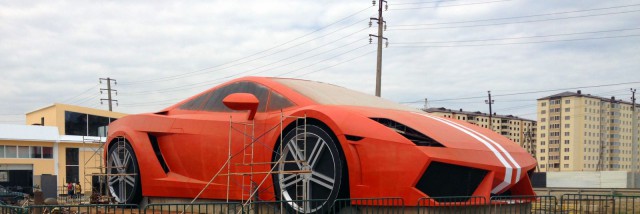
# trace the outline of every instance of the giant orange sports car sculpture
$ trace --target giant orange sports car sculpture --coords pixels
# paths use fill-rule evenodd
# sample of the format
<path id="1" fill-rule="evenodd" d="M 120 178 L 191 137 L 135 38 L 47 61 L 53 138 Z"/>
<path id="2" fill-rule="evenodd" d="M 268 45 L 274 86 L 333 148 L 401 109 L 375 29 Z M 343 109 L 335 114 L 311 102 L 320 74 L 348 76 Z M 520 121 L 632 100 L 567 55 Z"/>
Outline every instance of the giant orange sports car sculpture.
<path id="1" fill-rule="evenodd" d="M 246 77 L 227 82 L 167 108 L 159 112 L 126 116 L 110 124 L 105 154 L 109 170 L 108 186 L 111 194 L 119 203 L 138 203 L 142 197 L 164 197 L 247 200 L 250 192 L 260 200 L 277 200 L 316 199 L 327 202 L 310 204 L 294 202 L 287 203 L 290 208 L 303 212 L 312 212 L 329 207 L 336 198 L 361 198 L 402 197 L 406 205 L 416 205 L 419 199 L 424 197 L 514 195 L 533 195 L 529 174 L 536 166 L 535 160 L 517 144 L 494 132 L 462 121 L 439 117 L 383 99 L 330 84 L 294 79 L 255 77 Z M 247 164 L 246 149 L 253 142 L 252 164 Z M 248 185 L 247 174 L 252 174 L 253 185 Z"/>

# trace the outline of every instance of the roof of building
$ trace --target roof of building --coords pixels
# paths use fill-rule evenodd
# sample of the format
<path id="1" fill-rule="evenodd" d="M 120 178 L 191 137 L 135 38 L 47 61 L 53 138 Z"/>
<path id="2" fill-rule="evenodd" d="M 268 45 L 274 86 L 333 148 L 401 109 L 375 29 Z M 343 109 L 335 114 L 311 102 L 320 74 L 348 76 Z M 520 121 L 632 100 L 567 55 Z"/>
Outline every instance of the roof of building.
<path id="1" fill-rule="evenodd" d="M 123 113 L 104 110 L 80 106 L 58 103 L 53 103 L 53 104 L 39 108 L 35 110 L 25 113 L 27 115 L 44 110 L 45 109 L 51 108 L 55 108 L 59 107 L 63 109 L 74 109 L 79 110 L 85 112 L 94 112 L 100 115 L 113 115 L 122 117 L 128 114 Z"/>
<path id="2" fill-rule="evenodd" d="M 598 99 L 602 101 L 610 102 L 614 101 L 618 103 L 622 103 L 630 105 L 632 105 L 632 103 L 627 101 L 624 101 L 620 99 L 616 99 L 615 97 L 611 97 L 607 98 L 608 97 L 602 97 L 589 94 L 583 94 L 580 89 L 576 92 L 570 92 L 568 91 L 548 96 L 537 99 L 538 100 L 543 100 L 556 98 L 567 97 L 571 97 L 575 96 L 576 97 L 586 97 L 591 98 Z M 640 107 L 640 104 L 636 104 L 636 106 Z"/>
<path id="3" fill-rule="evenodd" d="M 483 116 L 487 117 L 490 115 L 487 113 L 485 113 L 478 111 L 473 112 L 469 111 L 463 111 L 462 109 L 458 110 L 447 109 L 443 107 L 438 107 L 440 108 L 434 108 L 422 109 L 426 112 L 432 113 L 433 112 L 452 113 L 463 114 L 471 116 Z M 534 120 L 526 119 L 511 115 L 501 115 L 493 113 L 495 114 L 491 117 L 497 118 L 508 119 L 522 120 L 526 121 L 537 122 Z"/>
<path id="4" fill-rule="evenodd" d="M 0 139 L 8 140 L 31 141 L 49 141 L 54 142 L 58 141 L 59 136 L 58 132 L 58 128 L 53 126 L 40 126 L 20 125 L 4 124 L 0 124 Z"/>
<path id="5" fill-rule="evenodd" d="M 68 143 L 97 142 L 96 141 L 104 142 L 107 139 L 104 137 L 84 136 L 66 135 L 59 135 L 57 127 L 53 126 L 25 125 L 0 124 L 0 140 L 21 141 L 36 141 L 45 142 Z"/>

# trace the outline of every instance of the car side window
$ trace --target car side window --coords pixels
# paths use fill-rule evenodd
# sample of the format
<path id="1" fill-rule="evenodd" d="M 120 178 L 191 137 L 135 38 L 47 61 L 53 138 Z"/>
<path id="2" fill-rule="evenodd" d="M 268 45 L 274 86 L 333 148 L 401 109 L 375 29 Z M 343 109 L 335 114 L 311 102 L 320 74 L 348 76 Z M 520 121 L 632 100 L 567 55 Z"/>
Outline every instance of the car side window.
<path id="1" fill-rule="evenodd" d="M 267 107 L 267 111 L 274 111 L 283 109 L 294 105 L 291 101 L 286 98 L 278 93 L 274 91 L 271 91 L 271 95 L 269 101 L 269 103 Z"/>
<path id="2" fill-rule="evenodd" d="M 206 100 L 206 98 L 210 96 L 213 92 L 209 92 L 199 96 L 183 104 L 179 107 L 179 109 L 188 110 L 200 110 L 200 109 L 202 105 Z"/>
<path id="3" fill-rule="evenodd" d="M 220 88 L 212 92 L 204 104 L 203 108 L 201 110 L 207 111 L 220 112 L 229 112 L 233 111 L 225 106 L 222 101 L 224 98 L 233 93 L 249 93 L 254 95 L 259 101 L 258 112 L 264 112 L 265 110 L 268 95 L 269 91 L 266 87 L 252 82 L 238 82 Z"/>

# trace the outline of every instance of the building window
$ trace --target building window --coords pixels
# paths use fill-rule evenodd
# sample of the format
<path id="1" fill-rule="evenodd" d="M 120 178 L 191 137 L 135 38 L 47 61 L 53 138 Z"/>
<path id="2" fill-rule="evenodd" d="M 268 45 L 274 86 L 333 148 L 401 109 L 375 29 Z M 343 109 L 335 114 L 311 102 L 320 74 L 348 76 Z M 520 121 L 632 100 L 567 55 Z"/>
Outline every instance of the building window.
<path id="1" fill-rule="evenodd" d="M 568 148 L 564 148 L 564 152 L 569 152 L 571 150 Z"/>
<path id="2" fill-rule="evenodd" d="M 546 110 L 541 110 L 541 114 L 546 114 Z"/>
<path id="3" fill-rule="evenodd" d="M 541 153 L 545 153 L 545 149 L 541 149 Z"/>
<path id="4" fill-rule="evenodd" d="M 4 145 L 0 145 L 0 158 L 4 158 L 5 156 L 5 147 Z"/>
<path id="5" fill-rule="evenodd" d="M 564 140 L 564 144 L 570 144 L 570 140 Z"/>
<path id="6" fill-rule="evenodd" d="M 29 158 L 30 156 L 29 146 L 18 146 L 18 158 Z"/>
<path id="7" fill-rule="evenodd" d="M 546 102 L 542 102 L 541 105 L 542 107 L 546 106 Z"/>
<path id="8" fill-rule="evenodd" d="M 569 160 L 569 156 L 564 156 L 564 160 Z"/>
<path id="9" fill-rule="evenodd" d="M 77 148 L 66 148 L 65 152 L 66 162 L 66 178 L 65 183 L 72 182 L 76 183 L 80 181 L 79 178 L 79 149 Z"/>
<path id="10" fill-rule="evenodd" d="M 565 120 L 570 120 L 570 116 L 565 116 Z"/>
<path id="11" fill-rule="evenodd" d="M 564 128 L 570 128 L 570 124 L 565 124 Z"/>
<path id="12" fill-rule="evenodd" d="M 569 168 L 569 164 L 564 164 L 563 168 L 564 167 L 565 168 Z"/>
<path id="13" fill-rule="evenodd" d="M 543 156 L 539 158 L 541 159 L 539 160 L 544 161 L 545 159 L 545 157 Z"/>
<path id="14" fill-rule="evenodd" d="M 31 149 L 31 158 L 42 158 L 42 147 L 36 146 L 32 146 Z"/>
<path id="15" fill-rule="evenodd" d="M 65 111 L 65 135 L 90 136 L 106 136 L 107 131 L 107 127 L 109 123 L 115 121 L 115 119 L 111 118 L 74 112 Z"/>
<path id="16" fill-rule="evenodd" d="M 48 159 L 52 159 L 53 157 L 53 147 L 42 147 L 42 158 Z"/>
<path id="17" fill-rule="evenodd" d="M 565 104 L 570 104 L 570 100 L 565 100 Z"/>
<path id="18" fill-rule="evenodd" d="M 565 112 L 570 112 L 570 108 L 565 108 Z"/>

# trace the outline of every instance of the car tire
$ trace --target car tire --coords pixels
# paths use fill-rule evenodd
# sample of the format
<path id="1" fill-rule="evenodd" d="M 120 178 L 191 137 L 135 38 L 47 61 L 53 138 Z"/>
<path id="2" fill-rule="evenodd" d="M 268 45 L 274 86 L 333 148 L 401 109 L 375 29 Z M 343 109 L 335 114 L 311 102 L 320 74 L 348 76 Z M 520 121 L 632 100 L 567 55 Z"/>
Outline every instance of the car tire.
<path id="1" fill-rule="evenodd" d="M 277 201 L 282 201 L 290 212 L 297 213 L 324 213 L 330 210 L 338 196 L 344 195 L 344 192 L 349 191 L 345 187 L 345 167 L 343 158 L 344 156 L 338 148 L 338 142 L 331 136 L 329 131 L 319 126 L 313 125 L 303 125 L 292 128 L 283 138 L 282 150 L 279 143 L 275 147 L 273 162 L 282 161 L 275 164 L 275 170 L 280 172 L 273 175 L 274 188 Z M 298 173 L 302 171 L 311 171 L 311 173 Z"/>
<path id="2" fill-rule="evenodd" d="M 107 184 L 110 195 L 117 204 L 138 204 L 141 199 L 141 190 L 140 171 L 136 156 L 130 144 L 123 138 L 119 138 L 110 145 L 107 158 Z"/>

